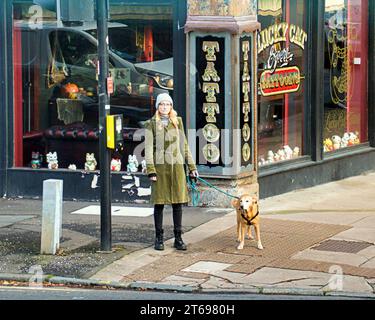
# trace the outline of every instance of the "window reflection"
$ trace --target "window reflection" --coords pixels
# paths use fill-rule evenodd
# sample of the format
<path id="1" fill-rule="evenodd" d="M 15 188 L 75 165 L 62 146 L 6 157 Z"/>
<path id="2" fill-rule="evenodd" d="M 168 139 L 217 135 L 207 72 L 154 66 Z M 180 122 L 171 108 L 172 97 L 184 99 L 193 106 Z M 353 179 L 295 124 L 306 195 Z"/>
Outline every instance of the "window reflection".
<path id="1" fill-rule="evenodd" d="M 330 0 L 326 2 L 325 15 L 325 65 L 324 73 L 325 89 L 324 100 L 325 104 L 324 125 L 324 152 L 329 152 L 353 146 L 367 141 L 367 98 L 365 92 L 367 92 L 368 28 L 368 0 L 349 1 L 337 0 Z"/>
<path id="2" fill-rule="evenodd" d="M 258 19 L 261 24 L 261 31 L 258 37 L 258 81 L 259 85 L 258 96 L 258 162 L 259 166 L 273 165 L 282 161 L 292 160 L 303 155 L 304 108 L 305 90 L 305 79 L 307 55 L 307 44 L 309 40 L 306 33 L 307 27 L 306 21 L 307 13 L 305 1 L 301 0 L 266 0 L 258 2 Z"/>
<path id="3" fill-rule="evenodd" d="M 98 161 L 98 133 L 98 58 L 96 22 L 58 21 L 54 7 L 38 7 L 38 27 L 30 23 L 34 13 L 32 5 L 21 1 L 14 1 L 14 41 L 13 45 L 14 63 L 15 123 L 22 123 L 22 127 L 15 124 L 15 166 L 31 166 L 33 153 L 38 159 L 44 158 L 40 167 L 47 168 L 46 157 L 47 153 L 56 151 L 60 170 L 68 167 L 73 163 L 79 169 L 85 169 L 86 153 L 92 153 Z M 143 127 L 144 122 L 154 114 L 154 101 L 159 93 L 173 91 L 172 18 L 171 5 L 159 7 L 158 4 L 146 6 L 147 14 L 140 15 L 143 6 L 117 3 L 110 6 L 112 20 L 109 23 L 109 63 L 110 73 L 114 83 L 114 92 L 110 95 L 111 114 L 123 114 L 125 146 L 123 151 L 115 156 L 122 159 L 122 170 L 126 169 L 128 157 L 139 142 L 134 142 L 132 136 L 135 130 Z"/>

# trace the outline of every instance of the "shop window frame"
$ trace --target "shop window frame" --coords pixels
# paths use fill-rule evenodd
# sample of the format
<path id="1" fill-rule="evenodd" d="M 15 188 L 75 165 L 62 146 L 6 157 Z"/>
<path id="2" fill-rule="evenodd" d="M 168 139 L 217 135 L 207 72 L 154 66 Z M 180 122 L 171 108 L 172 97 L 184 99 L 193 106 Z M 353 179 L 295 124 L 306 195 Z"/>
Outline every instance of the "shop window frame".
<path id="1" fill-rule="evenodd" d="M 349 156 L 366 150 L 370 147 L 375 147 L 375 109 L 370 107 L 374 105 L 375 101 L 374 92 L 374 41 L 374 19 L 375 1 L 368 0 L 368 60 L 367 70 L 368 74 L 367 78 L 368 82 L 367 91 L 367 141 L 363 142 L 359 144 L 342 148 L 328 152 L 324 152 L 323 143 L 324 138 L 323 133 L 325 124 L 324 117 L 325 109 L 324 96 L 327 89 L 324 85 L 324 63 L 325 59 L 324 54 L 327 44 L 324 37 L 324 28 L 325 20 L 324 16 L 325 12 L 325 0 L 321 0 L 320 6 L 323 11 L 323 17 L 320 22 L 322 26 L 322 31 L 323 51 L 321 69 L 323 70 L 322 75 L 322 79 L 320 84 L 323 89 L 322 100 L 320 109 L 321 113 L 321 125 L 320 131 L 321 135 L 320 144 L 320 153 L 321 155 L 320 160 L 327 161 Z M 371 82 L 372 86 L 373 90 L 371 90 Z"/>
<path id="2" fill-rule="evenodd" d="M 299 168 L 311 164 L 315 157 L 315 153 L 314 144 L 312 140 L 313 129 L 316 125 L 316 120 L 314 120 L 314 109 L 312 102 L 312 91 L 314 87 L 314 82 L 315 76 L 312 76 L 310 70 L 314 70 L 313 65 L 312 58 L 314 55 L 314 48 L 316 48 L 314 41 L 316 41 L 314 34 L 314 27 L 316 27 L 313 22 L 316 12 L 316 3 L 321 1 L 314 1 L 304 0 L 304 5 L 306 9 L 306 21 L 305 25 L 308 36 L 308 40 L 305 47 L 306 55 L 303 66 L 305 71 L 304 98 L 303 117 L 302 142 L 303 146 L 300 151 L 301 155 L 297 158 L 278 162 L 258 167 L 259 175 L 261 177 L 271 175 L 276 173 Z M 284 19 L 286 8 L 286 2 L 283 1 L 283 17 Z M 258 158 L 254 160 L 258 162 Z"/>

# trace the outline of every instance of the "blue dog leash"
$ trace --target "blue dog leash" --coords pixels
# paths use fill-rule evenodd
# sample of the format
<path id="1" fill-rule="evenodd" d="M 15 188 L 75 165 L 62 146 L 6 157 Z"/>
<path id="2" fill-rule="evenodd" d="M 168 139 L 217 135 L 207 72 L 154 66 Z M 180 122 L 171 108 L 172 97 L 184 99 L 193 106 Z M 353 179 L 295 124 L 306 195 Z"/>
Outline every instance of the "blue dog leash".
<path id="1" fill-rule="evenodd" d="M 188 186 L 191 191 L 192 198 L 192 202 L 193 206 L 197 206 L 199 204 L 200 196 L 200 192 L 195 181 L 188 176 Z M 196 179 L 208 186 L 222 193 L 231 198 L 238 199 L 240 198 L 236 196 L 234 196 L 218 188 L 202 178 L 198 177 L 196 177 Z"/>

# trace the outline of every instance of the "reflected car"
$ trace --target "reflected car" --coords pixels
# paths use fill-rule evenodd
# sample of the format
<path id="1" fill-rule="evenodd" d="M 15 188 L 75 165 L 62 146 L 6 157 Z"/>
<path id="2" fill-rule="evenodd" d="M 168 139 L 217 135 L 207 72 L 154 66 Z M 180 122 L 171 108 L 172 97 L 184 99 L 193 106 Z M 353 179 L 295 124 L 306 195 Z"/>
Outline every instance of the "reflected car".
<path id="1" fill-rule="evenodd" d="M 85 153 L 94 153 L 99 160 L 98 150 L 99 124 L 98 74 L 98 43 L 96 38 L 87 31 L 94 29 L 92 24 L 66 26 L 58 23 L 43 23 L 42 28 L 32 28 L 26 23 L 14 23 L 16 65 L 14 65 L 16 74 L 22 75 L 22 82 L 16 84 L 22 92 L 23 128 L 24 137 L 30 135 L 34 137 L 37 130 L 37 138 L 24 140 L 25 156 L 31 155 L 31 151 L 38 150 L 42 153 L 57 152 L 59 156 L 59 168 L 66 168 L 73 163 L 79 168 L 84 168 Z M 113 83 L 114 92 L 110 96 L 110 114 L 123 114 L 123 135 L 125 142 L 124 150 L 121 151 L 122 169 L 126 170 L 128 155 L 133 153 L 136 146 L 140 143 L 140 139 L 133 139 L 135 132 L 144 126 L 144 122 L 153 116 L 155 109 L 154 104 L 158 94 L 168 92 L 173 93 L 172 69 L 158 70 L 154 66 L 142 64 L 138 66 L 126 59 L 126 54 L 118 55 L 112 48 L 109 52 L 109 68 Z M 109 23 L 109 30 L 126 31 L 126 25 L 115 23 Z M 29 163 L 31 159 L 25 159 L 24 163 Z M 172 58 L 168 61 L 172 64 Z"/>
<path id="2" fill-rule="evenodd" d="M 83 90 L 77 95 L 84 105 L 85 117 L 84 122 L 96 126 L 98 121 L 97 108 L 98 100 L 96 90 L 97 86 L 98 54 L 95 25 L 91 23 L 67 26 L 59 23 L 44 23 L 42 29 L 32 29 L 25 23 L 14 26 L 22 31 L 22 43 L 35 43 L 28 55 L 23 55 L 23 66 L 32 65 L 38 62 L 44 85 L 39 86 L 40 93 L 41 104 L 47 105 L 59 98 L 64 98 L 64 84 L 73 83 Z M 114 82 L 114 91 L 110 98 L 111 112 L 123 114 L 125 126 L 133 128 L 141 127 L 144 121 L 152 116 L 154 109 L 153 105 L 157 95 L 164 92 L 173 93 L 173 72 L 172 68 L 173 62 L 172 58 L 160 63 L 141 63 L 137 65 L 125 59 L 127 55 L 122 51 L 120 56 L 110 45 L 109 58 L 109 64 L 110 72 Z M 116 34 L 128 32 L 126 25 L 119 23 L 108 23 L 109 35 L 114 33 L 110 30 L 115 30 Z M 165 73 L 159 69 L 164 67 Z M 133 58 L 129 54 L 128 59 Z M 111 43 L 111 36 L 108 41 Z"/>

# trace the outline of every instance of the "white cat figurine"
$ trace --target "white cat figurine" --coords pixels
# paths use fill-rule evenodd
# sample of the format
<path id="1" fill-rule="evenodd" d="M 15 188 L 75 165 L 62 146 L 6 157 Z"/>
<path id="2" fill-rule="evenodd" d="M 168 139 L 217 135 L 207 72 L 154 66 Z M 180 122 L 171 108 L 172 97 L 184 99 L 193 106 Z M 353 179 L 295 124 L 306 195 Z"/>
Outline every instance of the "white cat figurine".
<path id="1" fill-rule="evenodd" d="M 51 152 L 47 154 L 46 157 L 49 169 L 58 169 L 58 164 L 57 153 L 55 152 Z"/>
<path id="2" fill-rule="evenodd" d="M 97 161 L 96 161 L 94 153 L 86 153 L 86 157 L 85 168 L 86 171 L 93 171 L 95 170 L 97 165 Z"/>
<path id="3" fill-rule="evenodd" d="M 130 155 L 129 154 L 128 159 L 127 171 L 130 172 L 134 173 L 138 171 L 138 161 L 136 157 L 136 155 Z"/>
<path id="4" fill-rule="evenodd" d="M 119 159 L 113 158 L 111 161 L 111 171 L 117 171 L 117 172 L 121 171 L 121 160 Z"/>

